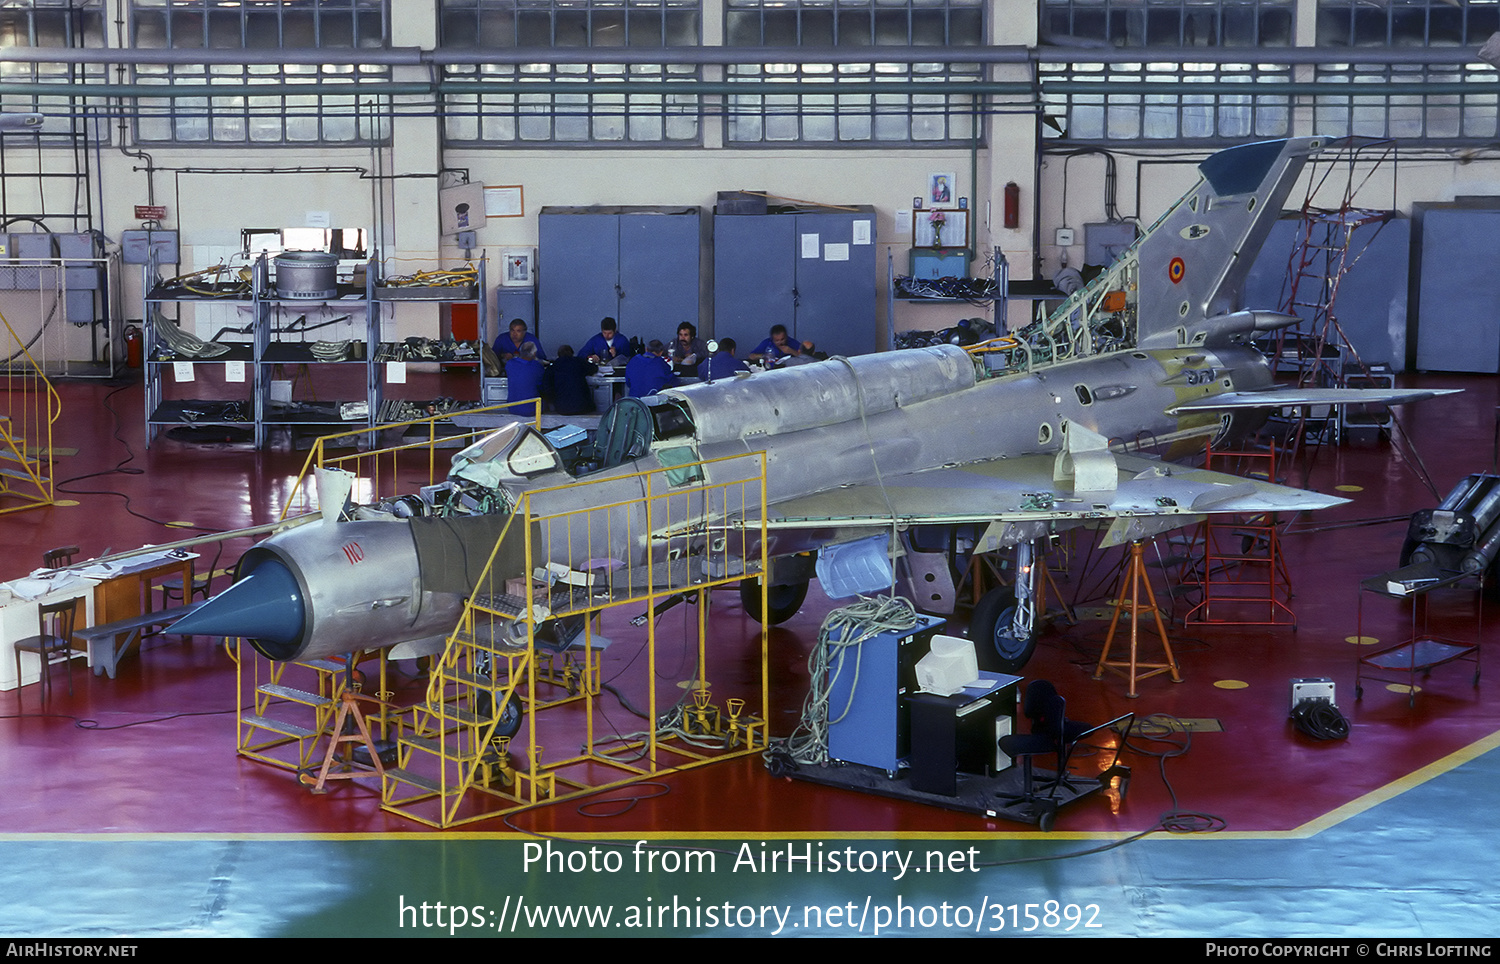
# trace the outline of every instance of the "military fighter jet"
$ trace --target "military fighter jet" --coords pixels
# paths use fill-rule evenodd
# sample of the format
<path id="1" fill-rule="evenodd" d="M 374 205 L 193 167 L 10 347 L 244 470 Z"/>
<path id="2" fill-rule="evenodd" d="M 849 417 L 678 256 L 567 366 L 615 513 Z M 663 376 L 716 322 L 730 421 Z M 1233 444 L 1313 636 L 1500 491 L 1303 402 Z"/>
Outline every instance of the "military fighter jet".
<path id="1" fill-rule="evenodd" d="M 789 618 L 801 606 L 812 573 L 811 559 L 872 539 L 881 558 L 899 558 L 905 587 L 927 611 L 951 611 L 954 592 L 949 554 L 956 538 L 971 552 L 1016 547 L 1023 564 L 1036 541 L 1071 526 L 1107 527 L 1106 545 L 1141 540 L 1216 513 L 1294 512 L 1336 505 L 1343 499 L 1166 462 L 1252 430 L 1273 409 L 1308 404 L 1404 402 L 1438 391 L 1282 390 L 1252 339 L 1298 321 L 1292 316 L 1244 309 L 1239 300 L 1245 275 L 1305 162 L 1324 142 L 1308 138 L 1245 145 L 1215 154 L 1200 165 L 1201 178 L 1120 260 L 1043 320 L 976 350 L 947 345 L 826 361 L 663 391 L 656 398 L 620 400 L 603 418 L 585 478 L 603 483 L 611 504 L 641 500 L 643 470 L 765 451 L 771 622 Z M 466 554 L 487 559 L 505 517 L 479 514 L 465 518 L 352 521 L 305 526 L 267 540 L 246 553 L 233 586 L 174 627 L 173 632 L 247 637 L 272 659 L 306 659 L 390 644 L 393 657 L 436 651 L 455 625 L 470 583 L 438 562 Z M 496 493 L 493 505 L 514 506 L 521 491 L 534 491 L 533 509 L 569 510 L 569 475 L 557 450 L 532 427 L 516 422 L 458 455 L 451 479 Z M 1018 578 L 1013 608 L 1001 589 L 982 600 L 970 629 L 985 667 L 1014 671 L 1031 656 L 1032 585 Z M 648 533 L 643 511 L 589 537 L 591 552 L 636 567 L 661 544 Z M 719 513 L 722 526 L 760 524 L 757 508 Z"/>

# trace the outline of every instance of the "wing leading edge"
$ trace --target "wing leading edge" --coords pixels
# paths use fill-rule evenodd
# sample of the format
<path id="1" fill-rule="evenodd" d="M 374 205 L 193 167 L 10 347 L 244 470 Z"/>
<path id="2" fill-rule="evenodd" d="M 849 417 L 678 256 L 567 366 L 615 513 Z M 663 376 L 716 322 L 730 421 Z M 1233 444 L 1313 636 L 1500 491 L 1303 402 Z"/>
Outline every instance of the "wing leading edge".
<path id="1" fill-rule="evenodd" d="M 1315 510 L 1345 503 L 1346 499 L 1137 456 L 1112 453 L 1117 479 L 1114 491 L 1076 491 L 1070 482 L 1055 479 L 1057 459 L 1052 455 L 1034 455 L 985 461 L 887 478 L 884 483 L 863 483 L 773 504 L 767 524 L 771 529 L 889 527 L 894 520 L 904 525 L 992 523 L 986 541 L 1003 541 L 1005 527 L 1036 522 L 1109 525 L 1103 545 L 1122 544 L 1195 523 L 1208 514 L 1250 514 Z"/>
<path id="2" fill-rule="evenodd" d="M 1230 392 L 1208 396 L 1176 405 L 1169 412 L 1175 415 L 1195 412 L 1218 411 L 1237 409 L 1273 409 L 1309 405 L 1381 404 L 1394 405 L 1459 392 L 1463 389 L 1393 389 L 1279 388 L 1262 391 Z"/>

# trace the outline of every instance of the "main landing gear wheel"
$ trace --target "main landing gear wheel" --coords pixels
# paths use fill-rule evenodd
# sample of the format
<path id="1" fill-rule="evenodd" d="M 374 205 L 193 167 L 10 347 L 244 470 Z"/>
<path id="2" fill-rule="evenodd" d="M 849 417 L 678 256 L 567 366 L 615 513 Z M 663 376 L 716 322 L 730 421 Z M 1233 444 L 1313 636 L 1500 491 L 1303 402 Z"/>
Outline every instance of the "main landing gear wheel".
<path id="1" fill-rule="evenodd" d="M 1012 625 L 1015 613 L 1013 595 L 1009 588 L 1002 587 L 988 591 L 974 608 L 970 624 L 970 636 L 974 641 L 979 669 L 991 672 L 1016 673 L 1030 660 L 1037 642 L 1034 635 L 1023 639 L 1012 635 Z"/>
<path id="2" fill-rule="evenodd" d="M 791 585 L 772 585 L 767 591 L 767 612 L 769 625 L 777 625 L 789 619 L 799 611 L 807 595 L 809 582 L 805 580 Z M 739 586 L 740 600 L 745 613 L 753 618 L 760 619 L 760 578 L 748 578 L 740 581 Z"/>

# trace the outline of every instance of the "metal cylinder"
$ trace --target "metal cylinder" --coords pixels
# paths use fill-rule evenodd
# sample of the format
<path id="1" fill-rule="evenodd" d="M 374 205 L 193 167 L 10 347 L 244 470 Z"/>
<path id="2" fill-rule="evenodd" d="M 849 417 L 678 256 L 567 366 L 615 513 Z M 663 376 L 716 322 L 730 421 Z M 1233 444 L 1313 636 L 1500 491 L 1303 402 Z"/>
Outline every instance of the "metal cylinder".
<path id="1" fill-rule="evenodd" d="M 1488 530 L 1500 515 L 1500 485 L 1492 484 L 1486 494 L 1464 506 L 1462 510 L 1472 516 L 1476 531 L 1481 532 Z M 1481 476 L 1481 482 L 1486 481 L 1493 483 L 1494 479 Z M 1476 484 L 1476 495 L 1480 490 Z"/>
<path id="2" fill-rule="evenodd" d="M 1471 492 L 1473 492 L 1481 482 L 1473 477 L 1467 477 L 1456 485 L 1436 508 L 1441 511 L 1457 511 L 1463 503 L 1471 497 Z"/>
<path id="3" fill-rule="evenodd" d="M 1500 521 L 1489 527 L 1476 541 L 1474 546 L 1461 560 L 1460 567 L 1463 572 L 1473 574 L 1482 572 L 1489 567 L 1496 557 L 1497 551 L 1500 551 Z"/>
<path id="4" fill-rule="evenodd" d="M 337 296 L 336 272 L 338 259 L 327 253 L 301 251 L 286 251 L 273 258 L 276 269 L 276 288 L 278 296 L 285 299 L 308 300 L 325 300 Z"/>

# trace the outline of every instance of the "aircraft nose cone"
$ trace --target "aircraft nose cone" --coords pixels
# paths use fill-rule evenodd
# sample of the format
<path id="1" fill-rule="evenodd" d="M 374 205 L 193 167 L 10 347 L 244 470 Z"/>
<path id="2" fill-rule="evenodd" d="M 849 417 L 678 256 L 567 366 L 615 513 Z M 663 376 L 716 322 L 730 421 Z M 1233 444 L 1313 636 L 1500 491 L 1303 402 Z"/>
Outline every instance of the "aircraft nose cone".
<path id="1" fill-rule="evenodd" d="M 298 581 L 286 565 L 274 557 L 266 557 L 249 573 L 170 628 L 175 634 L 238 637 L 248 638 L 265 655 L 273 659 L 286 659 L 294 654 L 302 640 L 306 614 Z"/>

